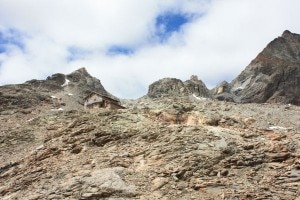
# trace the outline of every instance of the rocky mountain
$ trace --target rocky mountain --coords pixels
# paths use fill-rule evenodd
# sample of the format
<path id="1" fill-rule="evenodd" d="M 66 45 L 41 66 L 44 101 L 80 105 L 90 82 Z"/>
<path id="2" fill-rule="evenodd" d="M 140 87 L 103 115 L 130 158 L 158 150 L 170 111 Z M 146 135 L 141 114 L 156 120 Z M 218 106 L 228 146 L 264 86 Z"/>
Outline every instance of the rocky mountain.
<path id="1" fill-rule="evenodd" d="M 35 107 L 40 106 L 52 106 L 52 98 L 61 98 L 64 106 L 68 109 L 78 109 L 82 107 L 84 97 L 93 91 L 109 96 L 113 96 L 108 93 L 97 78 L 93 77 L 87 72 L 85 68 L 81 68 L 67 75 L 62 74 L 58 73 L 48 77 L 46 80 L 32 80 L 28 81 L 23 84 L 13 85 L 0 86 L 0 111 L 18 109 L 20 108 L 27 109 L 33 106 Z"/>
<path id="2" fill-rule="evenodd" d="M 241 74 L 228 85 L 226 86 L 227 90 L 223 92 L 220 92 L 223 86 L 217 88 L 213 91 L 216 98 L 219 99 L 231 99 L 236 102 L 248 103 L 249 102 L 261 103 L 266 102 L 291 103 L 296 105 L 300 105 L 300 35 L 292 33 L 289 31 L 284 31 L 281 37 L 275 39 L 267 45 L 267 46 L 246 68 Z M 215 92 L 219 90 L 219 94 Z"/>
<path id="3" fill-rule="evenodd" d="M 91 90 L 110 96 L 98 79 L 93 77 L 83 68 L 69 74 L 55 74 L 44 80 L 33 80 L 17 85 L 0 86 L 0 200 L 76 199 L 85 200 L 107 199 L 112 200 L 148 200 L 157 199 L 164 200 L 183 199 L 273 199 L 298 200 L 300 195 L 300 108 L 298 103 L 299 97 L 299 36 L 286 31 L 283 35 L 270 43 L 232 83 L 223 82 L 211 91 L 207 89 L 204 83 L 195 76 L 184 82 L 178 79 L 170 78 L 162 79 L 150 85 L 148 93 L 145 97 L 134 100 L 124 100 L 126 109 L 112 110 L 103 108 L 83 110 L 82 100 Z M 63 109 L 53 109 L 53 99 L 62 98 Z M 296 104 L 278 104 L 273 102 L 291 103 Z M 243 104 L 235 102 L 253 102 Z"/>
<path id="4" fill-rule="evenodd" d="M 265 48 L 245 69 L 241 74 L 230 83 L 225 81 L 221 83 L 213 89 L 209 91 L 203 82 L 196 77 L 198 76 L 192 76 L 191 79 L 184 82 L 178 79 L 172 78 L 165 78 L 155 82 L 149 86 L 147 97 L 156 98 L 167 96 L 184 96 L 193 94 L 199 97 L 213 98 L 218 100 L 235 102 L 240 103 L 260 103 L 271 102 L 300 105 L 300 35 L 286 30 L 282 35 L 269 43 Z"/>
<path id="5" fill-rule="evenodd" d="M 204 97 L 209 97 L 210 95 L 209 91 L 204 83 L 200 80 L 199 80 L 197 76 L 193 75 L 192 75 L 190 79 L 184 82 L 178 79 L 174 78 L 165 78 L 155 82 L 150 85 L 149 87 L 147 96 L 151 98 L 157 98 L 167 96 L 184 96 L 193 94 L 197 96 Z"/>

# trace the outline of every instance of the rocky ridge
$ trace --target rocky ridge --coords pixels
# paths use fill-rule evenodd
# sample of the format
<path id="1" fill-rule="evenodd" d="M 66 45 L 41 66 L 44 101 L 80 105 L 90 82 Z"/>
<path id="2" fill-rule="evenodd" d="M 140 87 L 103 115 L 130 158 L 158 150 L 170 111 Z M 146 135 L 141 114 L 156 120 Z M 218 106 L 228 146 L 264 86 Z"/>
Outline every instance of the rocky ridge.
<path id="1" fill-rule="evenodd" d="M 267 102 L 290 103 L 296 105 L 300 105 L 300 35 L 285 30 L 281 37 L 275 39 L 267 45 L 267 46 L 246 68 L 239 76 L 226 86 L 226 91 L 217 93 L 216 91 L 222 87 L 218 87 L 213 91 L 217 99 L 231 99 L 236 102 L 244 103 L 248 102 L 262 103 Z"/>
<path id="2" fill-rule="evenodd" d="M 28 81 L 23 84 L 0 86 L 0 112 L 14 112 L 15 109 L 19 109 L 21 108 L 25 110 L 34 107 L 44 107 L 53 108 L 53 99 L 61 98 L 63 108 L 68 110 L 73 109 L 81 109 L 83 104 L 83 98 L 87 95 L 92 91 L 107 95 L 116 98 L 105 90 L 101 83 L 99 79 L 93 77 L 87 72 L 85 68 L 81 68 L 67 75 L 59 73 L 51 75 L 45 80 L 32 80 Z"/>
<path id="3" fill-rule="evenodd" d="M 230 83 L 225 81 L 221 83 L 216 87 L 209 91 L 203 82 L 196 77 L 198 76 L 192 76 L 190 80 L 184 82 L 178 79 L 172 78 L 165 78 L 155 82 L 149 86 L 147 97 L 155 98 L 172 95 L 179 95 L 184 96 L 193 94 L 197 97 L 213 98 L 213 99 L 229 101 L 240 103 L 261 103 L 270 102 L 300 105 L 300 35 L 285 31 L 282 36 L 275 39 L 267 45 L 265 49 L 251 62 L 239 76 Z"/>

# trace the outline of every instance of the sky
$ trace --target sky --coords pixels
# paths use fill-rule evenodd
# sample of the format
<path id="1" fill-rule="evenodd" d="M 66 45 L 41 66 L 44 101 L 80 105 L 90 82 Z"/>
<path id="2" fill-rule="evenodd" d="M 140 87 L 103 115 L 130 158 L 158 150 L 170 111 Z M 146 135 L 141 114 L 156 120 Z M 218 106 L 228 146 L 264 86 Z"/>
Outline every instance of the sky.
<path id="1" fill-rule="evenodd" d="M 54 73 L 63 73 L 67 74 L 82 67 L 86 68 L 91 75 L 99 79 L 107 91 L 120 98 L 137 98 L 146 94 L 150 84 L 162 78 L 169 77 L 179 78 L 184 81 L 189 79 L 191 75 L 197 75 L 210 89 L 225 80 L 230 82 L 244 69 L 269 42 L 278 37 L 286 30 L 296 33 L 300 33 L 300 0 L 162 0 L 111 0 L 107 1 L 91 0 L 62 0 L 58 1 L 46 0 L 0 0 L 0 85 L 21 83 L 33 79 L 44 79 Z"/>

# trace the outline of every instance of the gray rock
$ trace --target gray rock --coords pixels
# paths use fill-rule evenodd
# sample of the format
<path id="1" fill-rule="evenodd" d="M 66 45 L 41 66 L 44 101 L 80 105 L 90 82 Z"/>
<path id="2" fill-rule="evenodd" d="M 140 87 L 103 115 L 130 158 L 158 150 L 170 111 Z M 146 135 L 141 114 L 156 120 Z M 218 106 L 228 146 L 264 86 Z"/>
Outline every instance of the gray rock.
<path id="1" fill-rule="evenodd" d="M 165 78 L 155 82 L 150 85 L 149 87 L 147 96 L 153 98 L 155 98 L 167 96 L 171 96 L 175 97 L 179 95 L 180 96 L 184 96 L 193 94 L 197 96 L 206 97 L 210 97 L 210 95 L 209 91 L 205 85 L 201 80 L 199 80 L 197 76 L 193 75 L 192 75 L 190 80 L 183 82 L 181 80 L 174 78 Z"/>
<path id="2" fill-rule="evenodd" d="M 122 179 L 120 175 L 124 172 L 124 168 L 120 167 L 116 167 L 114 168 L 109 168 L 92 171 L 90 174 L 90 176 L 84 177 L 81 180 L 85 183 L 85 187 L 94 186 L 98 186 L 99 192 L 92 193 L 91 189 L 88 193 L 84 194 L 88 196 L 107 197 L 117 193 L 121 194 L 121 196 L 134 196 L 135 194 L 135 187 L 131 185 L 126 184 Z"/>
<path id="3" fill-rule="evenodd" d="M 172 95 L 177 95 L 188 94 L 188 92 L 185 86 L 181 80 L 174 78 L 166 78 L 162 79 L 153 83 L 149 86 L 148 93 L 147 95 L 152 98 L 163 97 L 163 96 Z"/>
<path id="4" fill-rule="evenodd" d="M 189 92 L 196 95 L 196 96 L 205 97 L 210 97 L 210 94 L 208 89 L 204 83 L 205 82 L 200 81 L 196 75 L 192 75 L 190 79 L 190 80 L 185 81 L 184 84 Z"/>

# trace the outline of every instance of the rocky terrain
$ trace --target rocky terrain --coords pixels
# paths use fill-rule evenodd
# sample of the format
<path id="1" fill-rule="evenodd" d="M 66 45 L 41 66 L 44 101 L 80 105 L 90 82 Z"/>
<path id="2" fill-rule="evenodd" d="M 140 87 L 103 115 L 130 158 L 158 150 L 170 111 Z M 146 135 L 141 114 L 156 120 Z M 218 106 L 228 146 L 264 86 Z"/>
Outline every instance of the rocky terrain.
<path id="1" fill-rule="evenodd" d="M 34 110 L 25 114 L 21 109 L 9 115 L 1 114 L 0 169 L 0 199 L 176 199 L 294 199 L 300 195 L 300 108 L 292 105 L 266 104 L 238 104 L 207 100 L 199 100 L 191 96 L 187 98 L 141 99 L 127 105 L 127 110 L 103 110 L 93 111 L 73 110 L 56 112 L 38 113 Z"/>
<path id="2" fill-rule="evenodd" d="M 0 86 L 0 199 L 8 200 L 15 199 L 25 200 L 52 199 L 79 199 L 83 200 L 106 199 L 118 200 L 131 199 L 151 200 L 156 199 L 166 200 L 181 199 L 252 199 L 299 200 L 300 192 L 300 108 L 298 103 L 299 97 L 299 73 L 297 39 L 299 35 L 286 32 L 282 36 L 276 39 L 231 83 L 223 82 L 210 92 L 196 75 L 184 82 L 178 79 L 164 78 L 150 85 L 147 95 L 137 100 L 121 100 L 126 109 L 114 110 L 105 109 L 83 110 L 83 97 L 92 90 L 112 97 L 104 88 L 99 80 L 93 77 L 83 68 L 68 75 L 55 74 L 44 80 L 32 80 L 20 85 Z M 280 76 L 276 73 L 283 70 Z"/>

